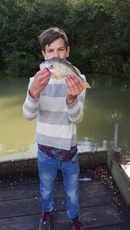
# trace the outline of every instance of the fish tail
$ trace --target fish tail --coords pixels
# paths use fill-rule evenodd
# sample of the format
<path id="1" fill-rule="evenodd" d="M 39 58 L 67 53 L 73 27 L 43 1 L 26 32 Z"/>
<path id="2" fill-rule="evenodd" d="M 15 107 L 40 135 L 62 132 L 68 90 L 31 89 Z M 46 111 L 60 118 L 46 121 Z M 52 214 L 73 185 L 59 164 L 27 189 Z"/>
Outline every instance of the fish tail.
<path id="1" fill-rule="evenodd" d="M 82 81 L 81 84 L 83 90 L 86 90 L 86 88 L 91 88 L 91 87 L 87 81 Z"/>

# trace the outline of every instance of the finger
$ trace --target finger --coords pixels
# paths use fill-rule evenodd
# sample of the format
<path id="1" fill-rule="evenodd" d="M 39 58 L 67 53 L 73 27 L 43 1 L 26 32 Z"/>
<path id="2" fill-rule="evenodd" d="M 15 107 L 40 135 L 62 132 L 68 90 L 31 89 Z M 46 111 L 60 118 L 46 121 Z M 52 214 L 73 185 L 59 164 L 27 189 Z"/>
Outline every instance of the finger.
<path id="1" fill-rule="evenodd" d="M 68 75 L 65 80 L 66 81 L 67 89 L 69 94 L 72 94 L 72 91 L 74 91 L 72 81 L 71 83 L 71 79 Z"/>
<path id="2" fill-rule="evenodd" d="M 74 90 L 79 93 L 80 92 L 82 91 L 82 87 L 79 80 L 77 79 L 75 79 L 77 78 L 72 75 L 70 75 L 66 77 L 66 82 L 68 87 L 72 90 Z"/>
<path id="3" fill-rule="evenodd" d="M 39 71 L 38 71 L 35 76 L 35 80 L 36 79 L 41 82 L 42 81 L 44 81 L 46 79 L 50 79 L 50 75 L 51 75 L 50 71 L 46 70 L 48 69 L 43 69 Z"/>
<path id="4" fill-rule="evenodd" d="M 40 70 L 35 74 L 36 77 L 45 76 L 43 77 L 51 75 L 50 71 L 48 69 L 44 68 Z"/>

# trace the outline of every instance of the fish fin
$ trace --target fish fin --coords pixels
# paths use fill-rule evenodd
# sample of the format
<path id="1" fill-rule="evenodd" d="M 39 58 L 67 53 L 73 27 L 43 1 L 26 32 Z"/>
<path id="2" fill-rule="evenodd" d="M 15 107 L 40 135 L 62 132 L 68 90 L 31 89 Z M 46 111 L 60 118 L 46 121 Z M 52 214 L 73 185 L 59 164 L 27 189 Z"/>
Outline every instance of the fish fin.
<path id="1" fill-rule="evenodd" d="M 54 74 L 54 76 L 56 80 L 60 80 L 62 78 L 58 75 Z"/>
<path id="2" fill-rule="evenodd" d="M 77 67 L 73 66 L 75 70 L 76 70 L 78 74 L 81 74 L 79 69 Z"/>
<path id="3" fill-rule="evenodd" d="M 84 82 L 81 82 L 82 89 L 85 90 L 87 89 L 85 88 L 91 88 L 91 87 L 87 81 L 82 81 Z"/>

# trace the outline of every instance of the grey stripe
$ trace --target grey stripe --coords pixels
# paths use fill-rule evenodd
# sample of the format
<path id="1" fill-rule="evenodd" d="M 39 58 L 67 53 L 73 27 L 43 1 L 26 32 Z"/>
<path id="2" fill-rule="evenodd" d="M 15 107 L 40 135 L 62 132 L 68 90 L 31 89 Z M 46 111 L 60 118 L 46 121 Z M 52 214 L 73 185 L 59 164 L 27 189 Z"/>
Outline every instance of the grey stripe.
<path id="1" fill-rule="evenodd" d="M 35 138 L 36 143 L 44 145 L 47 145 L 47 147 L 49 142 L 49 146 L 54 147 L 56 146 L 56 148 L 64 149 L 68 149 L 68 150 L 72 147 L 70 146 L 75 146 L 77 144 L 77 140 L 76 135 L 73 135 L 71 141 L 70 141 L 69 137 L 68 139 L 57 137 L 50 137 L 43 135 L 42 135 L 37 132 Z"/>
<path id="2" fill-rule="evenodd" d="M 36 113 L 37 112 L 37 108 L 33 108 L 29 107 L 26 103 L 24 103 L 24 107 L 28 112 L 32 113 Z"/>
<path id="3" fill-rule="evenodd" d="M 69 117 L 74 118 L 76 118 L 81 112 L 80 113 L 80 108 L 76 111 L 74 112 L 76 113 L 70 114 L 69 113 Z"/>
<path id="4" fill-rule="evenodd" d="M 64 84 L 55 84 L 55 88 L 53 84 L 50 84 L 48 85 L 47 86 L 41 93 L 42 96 L 55 97 L 64 97 L 66 95 L 67 89 L 66 85 Z"/>
<path id="5" fill-rule="evenodd" d="M 71 121 L 73 124 L 77 124 L 82 121 L 82 120 L 84 116 L 84 114 L 81 114 L 83 115 L 79 117 L 79 119 L 73 121 L 73 119 L 71 119 Z"/>
<path id="6" fill-rule="evenodd" d="M 50 124 L 61 125 L 70 125 L 70 123 L 68 119 L 68 113 L 66 112 L 54 112 L 46 110 L 42 111 L 44 110 L 40 110 L 38 114 L 38 121 L 41 122 Z"/>
<path id="7" fill-rule="evenodd" d="M 85 97 L 81 95 L 79 95 L 78 98 L 78 100 L 84 104 L 85 100 Z"/>

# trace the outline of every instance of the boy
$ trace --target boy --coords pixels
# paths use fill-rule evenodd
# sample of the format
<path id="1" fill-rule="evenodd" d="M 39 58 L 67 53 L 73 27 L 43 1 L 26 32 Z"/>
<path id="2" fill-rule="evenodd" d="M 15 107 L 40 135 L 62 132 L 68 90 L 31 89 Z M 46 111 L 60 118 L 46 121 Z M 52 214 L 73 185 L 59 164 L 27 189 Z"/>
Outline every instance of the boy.
<path id="1" fill-rule="evenodd" d="M 40 182 L 40 191 L 42 199 L 42 216 L 39 225 L 39 230 L 50 230 L 53 224 L 53 220 L 51 212 L 53 209 L 53 189 L 54 181 L 56 177 L 58 169 L 62 171 L 64 187 L 66 195 L 67 213 L 70 220 L 71 228 L 73 230 L 81 230 L 83 227 L 79 220 L 79 206 L 78 202 L 79 196 L 79 166 L 77 152 L 76 124 L 82 120 L 84 115 L 83 110 L 85 99 L 85 92 L 82 88 L 79 81 L 72 75 L 67 76 L 57 81 L 48 69 L 44 68 L 36 73 L 34 77 L 30 79 L 26 99 L 23 105 L 23 112 L 25 119 L 32 120 L 37 117 L 37 125 L 35 139 L 38 145 L 37 159 Z M 57 57 L 65 59 L 69 56 L 70 51 L 70 47 L 68 43 L 68 39 L 64 31 L 63 31 L 58 28 L 49 28 L 39 36 L 39 41 L 42 48 L 42 54 L 45 60 L 47 60 L 53 57 Z"/>

